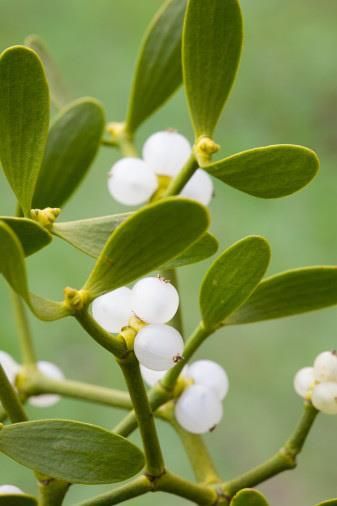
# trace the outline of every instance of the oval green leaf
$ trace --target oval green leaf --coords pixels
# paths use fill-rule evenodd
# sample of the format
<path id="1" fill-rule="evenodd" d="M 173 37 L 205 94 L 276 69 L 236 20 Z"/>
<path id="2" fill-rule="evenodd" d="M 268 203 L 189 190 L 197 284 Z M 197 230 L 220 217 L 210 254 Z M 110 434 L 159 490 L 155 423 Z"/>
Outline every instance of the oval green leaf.
<path id="1" fill-rule="evenodd" d="M 34 34 L 28 36 L 25 40 L 25 45 L 27 46 L 36 52 L 40 58 L 44 66 L 50 90 L 51 99 L 56 108 L 60 108 L 70 101 L 69 94 L 64 84 L 62 75 L 54 60 L 44 42 L 39 36 Z"/>
<path id="2" fill-rule="evenodd" d="M 11 228 L 4 222 L 0 221 L 0 271 L 8 283 L 15 292 L 22 297 L 35 315 L 42 320 L 56 320 L 69 315 L 69 310 L 60 302 L 56 302 L 42 298 L 29 292 L 28 287 L 26 271 L 24 259 L 24 252 L 19 240 Z"/>
<path id="3" fill-rule="evenodd" d="M 24 218 L 8 217 L 0 217 L 0 220 L 6 223 L 11 228 L 18 238 L 22 246 L 25 256 L 28 256 L 38 251 L 46 246 L 51 242 L 52 238 L 51 234 L 37 223 L 32 220 Z"/>
<path id="4" fill-rule="evenodd" d="M 239 62 L 242 43 L 242 21 L 240 9 L 237 0 L 189 0 L 186 15 L 183 36 L 183 77 L 185 88 L 195 132 L 197 138 L 203 135 L 211 137 L 233 83 Z"/>
<path id="5" fill-rule="evenodd" d="M 197 241 L 188 248 L 180 255 L 170 261 L 161 268 L 165 269 L 169 269 L 176 268 L 195 263 L 199 262 L 206 259 L 215 254 L 218 248 L 219 244 L 216 238 L 211 234 L 207 232 Z"/>
<path id="6" fill-rule="evenodd" d="M 308 312 L 336 305 L 337 303 L 337 267 L 322 266 L 290 270 L 270 277 L 261 282 L 255 291 L 247 301 L 227 320 L 226 324 L 239 324 L 248 323 L 285 317 Z"/>
<path id="7" fill-rule="evenodd" d="M 277 198 L 289 195 L 299 190 L 308 184 L 317 173 L 319 166 L 319 161 L 315 152 L 302 146 L 290 145 L 273 145 L 244 151 L 208 165 L 205 169 L 210 174 L 236 189 L 257 197 L 266 198 Z"/>
<path id="8" fill-rule="evenodd" d="M 330 500 L 324 501 L 316 505 L 317 506 L 337 506 L 337 499 L 332 499 Z"/>
<path id="9" fill-rule="evenodd" d="M 235 495 L 230 504 L 230 506 L 269 506 L 269 504 L 263 495 L 259 492 L 255 490 L 251 489 L 243 489 Z"/>
<path id="10" fill-rule="evenodd" d="M 134 214 L 118 227 L 109 238 L 90 275 L 84 287 L 90 294 L 94 298 L 106 292 L 127 284 L 142 276 L 160 267 L 183 252 L 204 234 L 209 224 L 209 215 L 207 209 L 196 202 L 179 197 L 174 197 L 147 206 Z"/>
<path id="11" fill-rule="evenodd" d="M 40 420 L 28 422 L 18 423 L 3 427 L 0 432 L 0 451 L 24 466 L 49 476 L 72 483 L 97 484 L 120 482 L 132 476 L 141 470 L 144 465 L 144 458 L 142 452 L 125 438 L 94 425 L 66 420 Z"/>
<path id="12" fill-rule="evenodd" d="M 14 494 L 9 495 L 5 494 L 7 495 L 0 495 L 0 506 L 37 506 L 37 500 L 33 497 L 28 495 Z"/>
<path id="13" fill-rule="evenodd" d="M 201 286 L 200 299 L 200 304 L 203 321 L 206 329 L 213 330 L 222 326 L 226 318 L 246 300 L 256 287 L 265 273 L 269 263 L 270 257 L 270 248 L 267 242 L 264 238 L 257 236 L 249 236 L 234 244 L 223 253 L 211 266 L 205 276 Z"/>
<path id="14" fill-rule="evenodd" d="M 82 98 L 72 103 L 61 111 L 50 129 L 44 158 L 37 182 L 33 199 L 33 207 L 41 209 L 48 207 L 61 207 L 70 197 L 84 178 L 99 148 L 105 124 L 104 112 L 99 102 L 90 98 Z"/>
<path id="15" fill-rule="evenodd" d="M 29 215 L 33 194 L 41 165 L 48 133 L 49 113 L 49 96 L 48 87 L 43 68 L 39 58 L 32 50 L 22 46 L 14 46 L 4 51 L 0 57 L 0 159 L 7 178 L 23 210 L 25 215 Z"/>
<path id="16" fill-rule="evenodd" d="M 181 35 L 186 4 L 186 0 L 169 0 L 164 4 L 151 23 L 146 33 L 138 59 L 129 102 L 126 124 L 127 130 L 132 133 L 156 110 L 167 100 L 180 85 L 182 80 L 181 59 Z"/>

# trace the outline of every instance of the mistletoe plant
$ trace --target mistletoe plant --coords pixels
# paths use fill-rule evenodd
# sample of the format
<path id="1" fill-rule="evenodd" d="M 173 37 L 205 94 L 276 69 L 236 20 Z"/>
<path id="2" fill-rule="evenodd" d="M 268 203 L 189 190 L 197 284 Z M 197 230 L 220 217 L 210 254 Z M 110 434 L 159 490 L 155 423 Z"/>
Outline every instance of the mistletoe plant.
<path id="1" fill-rule="evenodd" d="M 308 312 L 337 304 L 337 267 L 317 266 L 288 271 L 263 279 L 270 259 L 270 248 L 264 237 L 247 236 L 219 254 L 203 278 L 200 290 L 201 321 L 191 336 L 184 336 L 175 269 L 214 255 L 218 247 L 217 239 L 208 231 L 210 216 L 206 207 L 213 195 L 213 178 L 258 198 L 279 198 L 294 193 L 311 181 L 318 169 L 318 158 L 312 150 L 297 145 L 274 145 L 249 150 L 212 161 L 213 155 L 221 149 L 213 139 L 213 132 L 231 88 L 238 66 L 242 43 L 242 22 L 238 0 L 167 0 L 150 25 L 139 53 L 125 121 L 106 123 L 102 107 L 96 99 L 84 98 L 69 102 L 57 69 L 40 39 L 32 35 L 23 46 L 9 47 L 0 56 L 0 155 L 2 167 L 17 200 L 16 215 L 0 217 L 0 269 L 13 294 L 22 352 L 22 365 L 18 365 L 5 351 L 0 354 L 0 392 L 3 424 L 0 431 L 0 451 L 35 473 L 39 488 L 36 499 L 11 485 L 0 486 L 0 506 L 60 506 L 71 484 L 108 484 L 130 480 L 105 494 L 82 502 L 81 506 L 110 506 L 149 492 L 164 491 L 202 505 L 267 506 L 266 499 L 253 487 L 294 466 L 319 411 L 337 414 L 337 352 L 323 352 L 316 360 L 313 368 L 302 369 L 295 377 L 295 389 L 304 399 L 304 411 L 293 434 L 272 458 L 241 475 L 227 480 L 215 468 L 201 435 L 215 428 L 222 416 L 222 403 L 228 389 L 228 378 L 221 366 L 208 360 L 190 361 L 206 339 L 219 329 Z M 26 307 L 40 320 L 51 321 L 73 317 L 97 344 L 107 350 L 124 374 L 128 392 L 67 380 L 55 365 L 37 359 L 27 321 Z M 51 244 L 57 236 L 96 261 L 83 287 L 66 287 L 61 301 L 52 301 L 30 292 L 24 258 Z M 108 189 L 115 199 L 128 205 L 145 205 L 134 212 L 67 222 L 57 221 L 61 209 L 82 181 L 101 146 L 118 149 L 122 157 L 109 172 Z M 56 402 L 62 395 L 129 411 L 112 431 L 94 425 L 59 419 L 27 420 L 25 402 L 43 407 Z M 135 144 L 136 131 L 173 93 L 183 81 L 195 135 L 192 147 L 187 139 L 173 130 L 154 133 L 146 142 L 140 157 Z M 157 417 L 172 425 L 183 443 L 194 471 L 195 483 L 173 473 L 165 465 L 156 426 Z M 143 448 L 136 447 L 127 437 L 139 428 Z M 49 95 L 59 112 L 49 126 Z"/>

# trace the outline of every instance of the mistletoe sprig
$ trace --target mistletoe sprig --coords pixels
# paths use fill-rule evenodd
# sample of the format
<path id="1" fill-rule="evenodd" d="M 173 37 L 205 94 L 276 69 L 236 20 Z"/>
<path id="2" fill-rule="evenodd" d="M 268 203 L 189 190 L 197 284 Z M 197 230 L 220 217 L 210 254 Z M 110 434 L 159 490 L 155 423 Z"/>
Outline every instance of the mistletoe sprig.
<path id="1" fill-rule="evenodd" d="M 264 278 L 272 254 L 266 238 L 249 235 L 227 248 L 214 260 L 200 284 L 200 322 L 190 337 L 184 334 L 176 269 L 213 256 L 219 243 L 209 231 L 210 215 L 207 206 L 213 197 L 213 178 L 256 198 L 279 198 L 292 194 L 307 185 L 317 173 L 319 163 L 316 154 L 305 146 L 277 145 L 254 148 L 221 159 L 221 150 L 213 135 L 231 88 L 238 68 L 242 44 L 242 18 L 238 0 L 167 0 L 151 23 L 145 35 L 137 61 L 125 121 L 106 122 L 102 105 L 95 99 L 86 97 L 71 101 L 56 65 L 40 38 L 31 35 L 24 45 L 7 48 L 0 56 L 0 158 L 3 169 L 17 200 L 16 215 L 0 217 L 0 270 L 13 295 L 22 354 L 21 366 L 5 352 L 0 352 L 0 392 L 3 425 L 0 430 L 0 451 L 35 473 L 39 488 L 36 498 L 11 485 L 0 485 L 0 506 L 61 506 L 71 484 L 107 484 L 130 480 L 107 493 L 82 502 L 80 506 L 110 506 L 150 492 L 163 491 L 202 505 L 268 506 L 266 499 L 253 487 L 293 467 L 319 412 L 337 414 L 337 352 L 324 352 L 317 357 L 313 367 L 300 370 L 294 380 L 295 391 L 304 399 L 304 410 L 293 434 L 273 457 L 253 469 L 228 480 L 216 469 L 201 436 L 216 427 L 223 415 L 222 406 L 230 384 L 225 369 L 208 359 L 191 362 L 195 353 L 214 332 L 232 326 L 300 314 L 337 305 L 337 267 L 317 266 L 295 269 Z M 27 319 L 26 307 L 38 318 L 50 322 L 67 317 L 74 318 L 92 339 L 109 353 L 124 373 L 127 392 L 66 379 L 57 365 L 37 359 Z M 49 300 L 30 292 L 25 259 L 59 238 L 96 261 L 81 288 L 66 287 L 59 301 Z M 98 151 L 105 147 L 119 149 L 121 158 L 108 173 L 108 188 L 113 198 L 124 204 L 143 208 L 114 215 L 59 222 L 60 211 L 85 177 Z M 29 420 L 24 406 L 27 402 L 42 408 L 57 403 L 62 396 L 122 409 L 128 412 L 113 430 L 70 420 L 47 419 Z M 193 143 L 174 130 L 153 133 L 146 141 L 139 155 L 135 139 L 138 129 L 183 83 L 194 131 Z M 167 469 L 157 429 L 157 418 L 171 424 L 182 441 L 195 474 L 195 481 L 186 480 Z M 127 437 L 138 428 L 141 435 L 142 449 L 131 443 Z M 58 112 L 49 126 L 50 98 Z M 320 505 L 336 505 L 336 499 Z"/>

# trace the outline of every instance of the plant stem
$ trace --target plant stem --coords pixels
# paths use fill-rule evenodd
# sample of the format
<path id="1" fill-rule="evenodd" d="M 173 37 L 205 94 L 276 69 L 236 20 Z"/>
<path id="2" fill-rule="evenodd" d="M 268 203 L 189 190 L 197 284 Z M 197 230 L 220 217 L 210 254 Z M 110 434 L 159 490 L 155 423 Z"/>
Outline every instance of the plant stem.
<path id="1" fill-rule="evenodd" d="M 223 484 L 224 493 L 231 498 L 241 489 L 253 487 L 284 471 L 295 468 L 297 464 L 296 460 L 298 455 L 301 451 L 315 420 L 318 412 L 309 402 L 305 402 L 304 412 L 294 432 L 281 449 L 271 458 L 261 465 L 236 478 Z"/>
<path id="2" fill-rule="evenodd" d="M 20 344 L 23 364 L 27 366 L 35 366 L 36 362 L 36 356 L 35 352 L 32 338 L 28 322 L 27 314 L 21 297 L 12 290 L 12 297 L 15 313 L 18 332 L 20 340 Z"/>
<path id="3" fill-rule="evenodd" d="M 116 488 L 110 492 L 100 495 L 95 498 L 80 503 L 78 506 L 112 506 L 123 502 L 132 498 L 138 497 L 148 492 L 153 488 L 150 482 L 146 476 L 139 476 L 133 480 L 128 483 Z"/>
<path id="4" fill-rule="evenodd" d="M 185 165 L 175 178 L 173 179 L 168 187 L 165 197 L 177 195 L 181 192 L 185 185 L 192 176 L 199 166 L 194 154 L 193 152 L 187 161 Z"/>
<path id="5" fill-rule="evenodd" d="M 140 431 L 144 448 L 146 463 L 146 473 L 151 477 L 159 477 L 164 471 L 164 464 L 161 449 L 154 421 L 154 417 L 148 401 L 147 395 L 142 378 L 138 362 L 133 352 L 130 352 L 126 358 L 118 361 L 125 378 L 134 408 L 136 418 Z"/>
<path id="6" fill-rule="evenodd" d="M 38 506 L 62 506 L 64 498 L 71 484 L 60 480 L 56 480 L 52 478 L 41 478 L 40 476 L 38 481 L 39 487 L 39 495 Z"/>
<path id="7" fill-rule="evenodd" d="M 163 270 L 160 272 L 160 276 L 167 280 L 169 280 L 171 283 L 177 290 L 179 292 L 178 280 L 177 273 L 175 269 L 166 269 L 168 270 Z M 177 311 L 174 317 L 171 321 L 170 324 L 174 327 L 182 334 L 183 334 L 183 323 L 182 316 L 181 305 L 180 303 Z"/>
<path id="8" fill-rule="evenodd" d="M 156 490 L 166 492 L 183 497 L 199 505 L 211 506 L 216 504 L 218 497 L 216 491 L 211 488 L 193 483 L 167 471 L 161 478 L 159 478 L 156 483 Z"/>
<path id="9" fill-rule="evenodd" d="M 11 421 L 14 423 L 26 421 L 28 419 L 18 396 L 14 388 L 8 379 L 1 364 L 0 365 L 0 398 L 1 402 Z"/>
<path id="10" fill-rule="evenodd" d="M 213 484 L 220 483 L 221 479 L 218 474 L 215 468 L 206 446 L 201 436 L 187 432 L 172 418 L 171 424 L 180 438 L 188 456 L 196 478 L 198 482 L 206 484 Z"/>

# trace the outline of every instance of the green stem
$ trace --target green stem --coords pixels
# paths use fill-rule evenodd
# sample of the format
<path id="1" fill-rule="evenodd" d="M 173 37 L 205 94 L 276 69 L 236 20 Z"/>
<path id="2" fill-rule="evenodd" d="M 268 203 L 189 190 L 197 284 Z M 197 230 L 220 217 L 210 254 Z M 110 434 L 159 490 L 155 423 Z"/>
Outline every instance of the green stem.
<path id="1" fill-rule="evenodd" d="M 198 482 L 206 484 L 214 484 L 219 483 L 222 481 L 215 468 L 207 448 L 201 436 L 187 432 L 172 418 L 171 424 L 180 438 L 190 462 L 194 472 L 194 474 Z"/>
<path id="2" fill-rule="evenodd" d="M 161 449 L 154 421 L 154 417 L 148 401 L 147 395 L 142 378 L 138 362 L 133 352 L 130 352 L 128 356 L 124 359 L 119 361 L 120 366 L 124 375 L 135 411 L 136 420 L 140 429 L 146 460 L 146 472 L 149 476 L 154 477 L 160 476 L 164 471 L 164 464 Z"/>
<path id="3" fill-rule="evenodd" d="M 160 272 L 160 276 L 167 280 L 169 280 L 174 287 L 179 291 L 177 273 L 175 269 L 166 269 L 168 270 L 163 270 Z M 180 304 L 176 313 L 174 317 L 171 321 L 170 324 L 175 328 L 182 334 L 183 334 L 183 322 L 182 317 L 181 304 Z"/>
<path id="4" fill-rule="evenodd" d="M 61 506 L 68 490 L 70 486 L 70 484 L 60 480 L 56 480 L 52 478 L 48 478 L 44 479 L 39 476 L 39 495 L 38 506 Z"/>
<path id="5" fill-rule="evenodd" d="M 146 476 L 139 476 L 130 482 L 121 486 L 116 488 L 110 492 L 100 495 L 90 500 L 84 501 L 77 505 L 79 506 L 112 506 L 142 495 L 148 492 L 152 489 L 151 483 Z"/>
<path id="6" fill-rule="evenodd" d="M 181 192 L 185 185 L 192 176 L 199 166 L 194 154 L 192 153 L 189 158 L 185 165 L 176 177 L 173 179 L 168 187 L 165 197 L 177 195 Z"/>
<path id="7" fill-rule="evenodd" d="M 214 489 L 199 485 L 184 479 L 167 471 L 162 477 L 158 479 L 155 485 L 157 490 L 167 492 L 187 499 L 199 505 L 211 506 L 217 504 L 218 496 Z"/>
<path id="8" fill-rule="evenodd" d="M 119 148 L 119 144 L 117 142 L 102 138 L 101 143 L 104 147 L 105 146 L 113 148 Z"/>
<path id="9" fill-rule="evenodd" d="M 14 388 L 8 379 L 5 373 L 1 364 L 0 365 L 0 398 L 1 402 L 11 421 L 14 423 L 26 421 L 28 419 L 18 396 Z"/>
<path id="10" fill-rule="evenodd" d="M 318 412 L 310 403 L 306 403 L 303 414 L 294 432 L 281 449 L 271 458 L 264 463 L 236 478 L 229 481 L 223 485 L 224 494 L 231 498 L 241 489 L 253 487 L 284 471 L 295 468 L 297 464 L 296 460 L 298 455 L 301 451 L 316 418 Z"/>
<path id="11" fill-rule="evenodd" d="M 36 362 L 37 361 L 32 338 L 28 322 L 27 314 L 21 297 L 12 291 L 12 298 L 15 311 L 18 332 L 20 340 L 20 344 L 23 364 L 29 366 L 35 366 Z"/>

